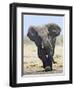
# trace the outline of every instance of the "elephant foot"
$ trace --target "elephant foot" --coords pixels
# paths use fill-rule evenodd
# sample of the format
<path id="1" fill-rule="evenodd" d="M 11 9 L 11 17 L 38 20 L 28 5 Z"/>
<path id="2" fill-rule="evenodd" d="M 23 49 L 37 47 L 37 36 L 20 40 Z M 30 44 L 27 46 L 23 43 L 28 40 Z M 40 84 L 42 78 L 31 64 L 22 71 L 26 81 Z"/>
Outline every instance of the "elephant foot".
<path id="1" fill-rule="evenodd" d="M 48 66 L 46 67 L 45 68 L 46 73 L 48 71 L 52 71 L 52 68 L 50 66 Z"/>
<path id="2" fill-rule="evenodd" d="M 54 61 L 52 62 L 55 64 L 58 62 Z"/>

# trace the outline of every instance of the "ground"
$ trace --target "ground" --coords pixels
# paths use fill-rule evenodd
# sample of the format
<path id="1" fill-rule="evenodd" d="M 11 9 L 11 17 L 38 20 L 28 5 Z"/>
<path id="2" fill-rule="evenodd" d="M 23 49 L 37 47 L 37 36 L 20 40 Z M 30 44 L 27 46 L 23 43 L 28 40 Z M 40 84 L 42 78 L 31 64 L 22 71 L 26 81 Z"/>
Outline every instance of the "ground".
<path id="1" fill-rule="evenodd" d="M 55 48 L 54 60 L 58 63 L 54 64 L 53 65 L 53 70 L 48 72 L 45 72 L 43 66 L 43 65 L 40 59 L 38 58 L 37 53 L 37 48 L 35 44 L 33 43 L 35 42 L 30 42 L 32 43 L 24 43 L 23 46 L 23 74 L 35 74 L 48 73 L 61 73 L 63 70 L 63 46 L 56 45 Z"/>

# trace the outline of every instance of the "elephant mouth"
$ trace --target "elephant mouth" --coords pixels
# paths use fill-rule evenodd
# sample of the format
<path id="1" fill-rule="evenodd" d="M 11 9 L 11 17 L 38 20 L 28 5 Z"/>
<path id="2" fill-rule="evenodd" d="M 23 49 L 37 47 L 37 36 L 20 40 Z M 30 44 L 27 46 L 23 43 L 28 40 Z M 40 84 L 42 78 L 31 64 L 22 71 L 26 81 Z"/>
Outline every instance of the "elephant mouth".
<path id="1" fill-rule="evenodd" d="M 42 48 L 45 52 L 47 58 L 49 56 L 47 55 L 52 56 L 53 56 L 53 48 L 48 47 L 44 47 Z"/>

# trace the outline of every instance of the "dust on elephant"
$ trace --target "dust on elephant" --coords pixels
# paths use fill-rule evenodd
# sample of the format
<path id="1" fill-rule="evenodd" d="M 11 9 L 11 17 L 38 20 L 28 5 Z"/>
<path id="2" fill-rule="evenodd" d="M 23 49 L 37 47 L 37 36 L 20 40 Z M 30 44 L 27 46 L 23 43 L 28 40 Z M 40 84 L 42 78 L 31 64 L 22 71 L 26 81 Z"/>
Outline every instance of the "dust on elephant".
<path id="1" fill-rule="evenodd" d="M 42 60 L 43 66 L 45 69 L 45 71 L 49 71 L 52 70 L 52 62 L 55 63 L 54 59 L 53 58 L 55 46 L 56 38 L 60 33 L 61 32 L 61 28 L 56 24 L 46 24 L 48 25 L 36 26 L 32 26 L 29 28 L 27 36 L 28 36 L 30 40 L 34 41 L 37 47 L 38 51 L 38 57 Z"/>

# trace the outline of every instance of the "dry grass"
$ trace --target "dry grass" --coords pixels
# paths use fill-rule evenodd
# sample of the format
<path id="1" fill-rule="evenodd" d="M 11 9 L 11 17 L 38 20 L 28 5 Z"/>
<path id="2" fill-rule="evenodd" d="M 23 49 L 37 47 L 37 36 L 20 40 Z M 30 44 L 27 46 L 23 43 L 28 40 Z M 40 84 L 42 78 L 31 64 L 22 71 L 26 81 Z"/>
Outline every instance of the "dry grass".
<path id="1" fill-rule="evenodd" d="M 37 53 L 37 47 L 36 46 L 32 41 L 31 44 L 29 43 L 30 44 L 26 43 L 28 44 L 24 43 L 23 48 L 24 48 L 23 51 L 24 55 L 23 53 L 23 74 L 30 74 L 39 73 L 43 73 L 44 71 L 43 65 L 40 59 L 38 58 Z M 54 64 L 53 65 L 53 73 L 60 72 L 63 70 L 63 47 L 61 46 L 57 46 L 55 47 L 55 51 L 54 60 L 58 63 Z"/>

